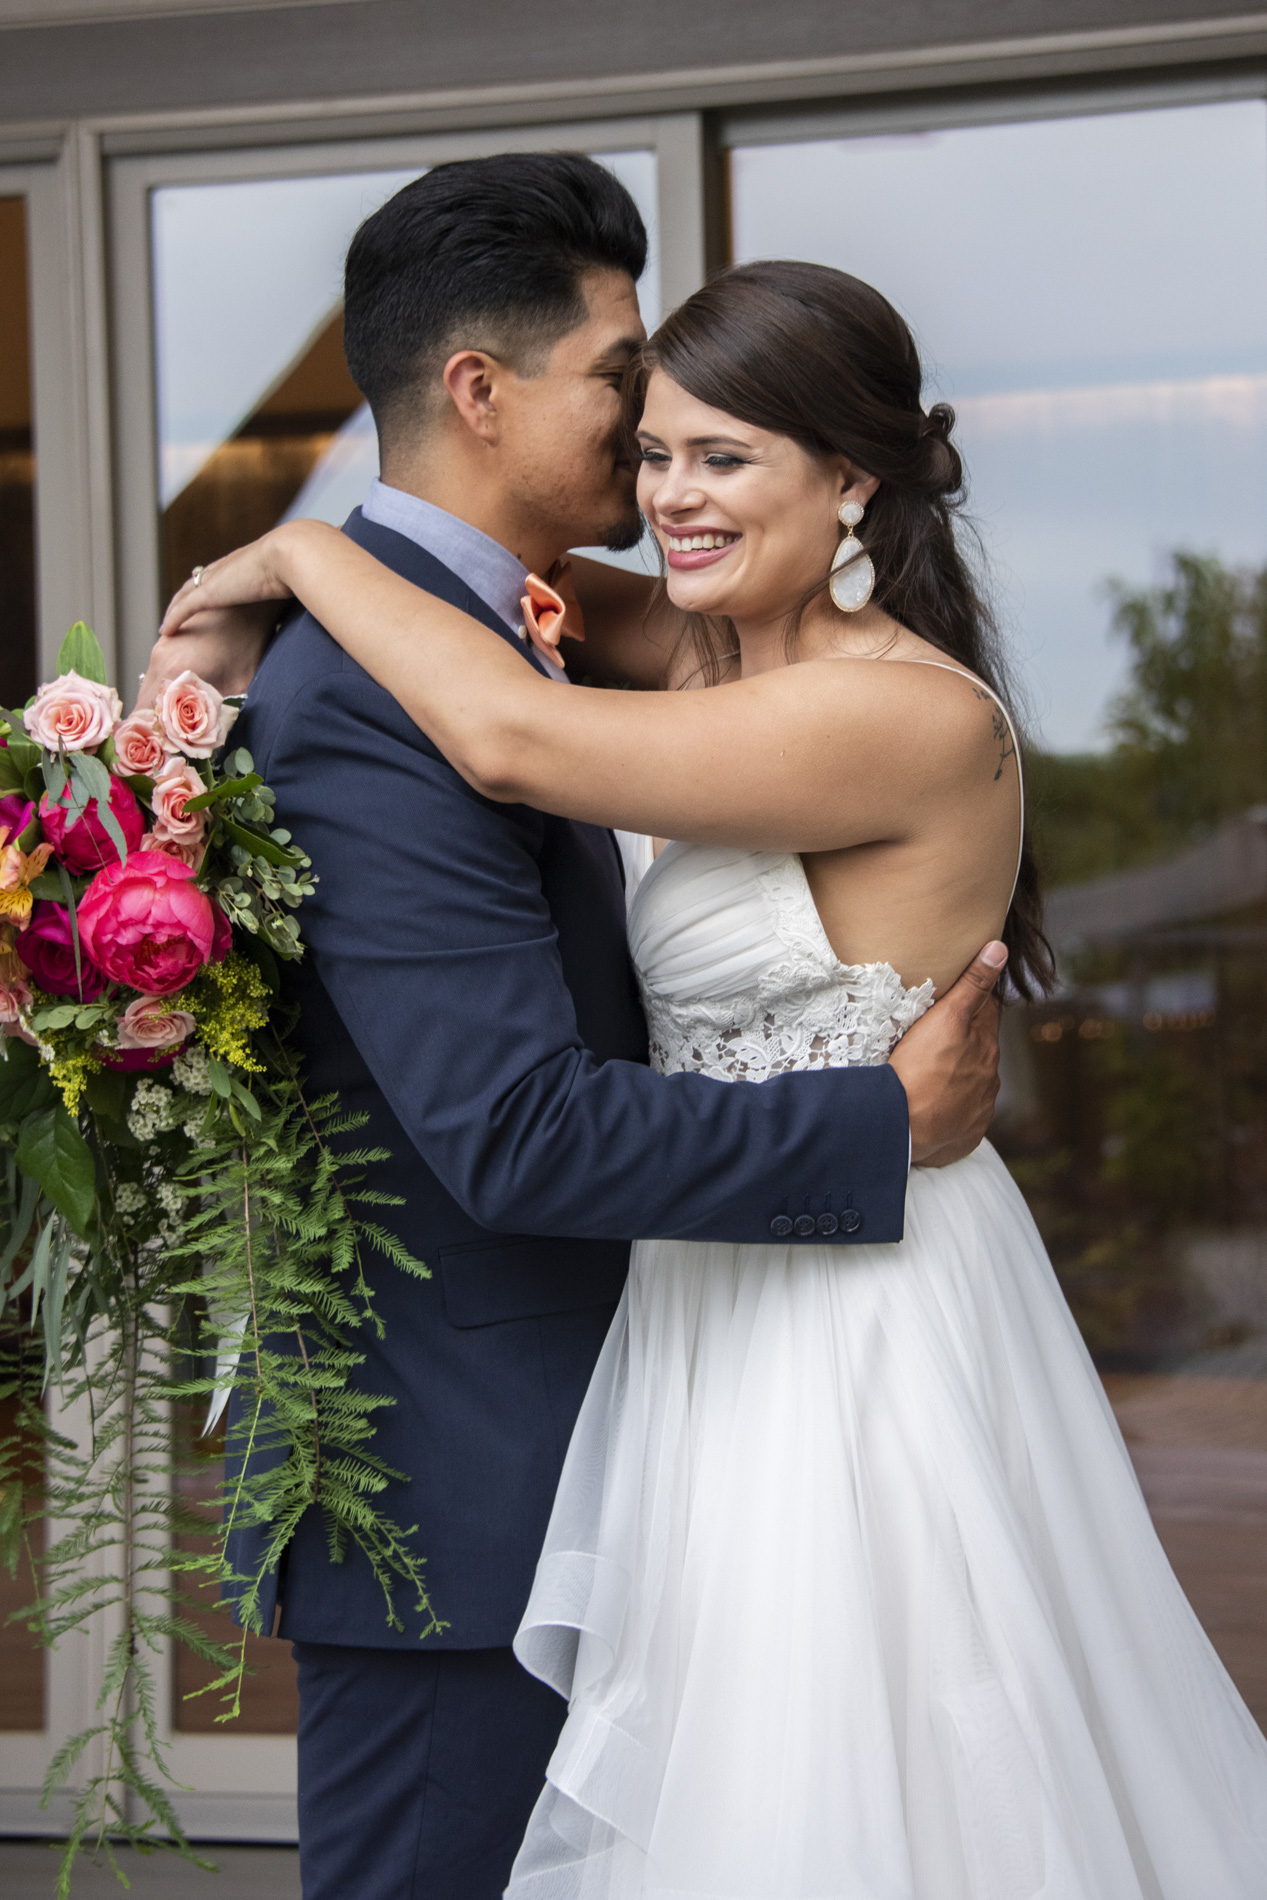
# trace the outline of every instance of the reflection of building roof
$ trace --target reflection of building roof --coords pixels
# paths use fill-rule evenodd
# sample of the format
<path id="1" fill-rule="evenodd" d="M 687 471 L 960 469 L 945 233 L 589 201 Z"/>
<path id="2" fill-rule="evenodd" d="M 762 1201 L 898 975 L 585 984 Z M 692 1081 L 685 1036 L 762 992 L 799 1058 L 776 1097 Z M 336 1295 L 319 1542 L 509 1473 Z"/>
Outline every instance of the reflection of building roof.
<path id="1" fill-rule="evenodd" d="M 1161 864 L 1121 872 L 1051 891 L 1046 904 L 1046 928 L 1057 949 L 1069 951 L 1083 944 L 1119 941 L 1247 907 L 1267 899 L 1267 807 L 1254 807 L 1241 818 L 1225 823 L 1200 844 Z"/>

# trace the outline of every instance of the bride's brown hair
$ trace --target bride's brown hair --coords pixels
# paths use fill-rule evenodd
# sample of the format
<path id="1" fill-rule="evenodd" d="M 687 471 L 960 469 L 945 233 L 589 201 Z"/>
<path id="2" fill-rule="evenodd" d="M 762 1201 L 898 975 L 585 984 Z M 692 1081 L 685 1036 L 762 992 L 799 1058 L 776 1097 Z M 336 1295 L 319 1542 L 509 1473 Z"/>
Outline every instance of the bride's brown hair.
<path id="1" fill-rule="evenodd" d="M 964 464 L 951 438 L 955 417 L 948 403 L 921 406 L 923 371 L 915 342 L 905 321 L 877 290 L 846 273 L 801 261 L 764 261 L 735 267 L 718 275 L 671 313 L 640 353 L 629 382 L 630 415 L 639 417 L 650 372 L 657 368 L 698 400 L 755 427 L 789 437 L 813 455 L 841 456 L 880 482 L 858 533 L 875 567 L 874 601 L 895 620 L 980 678 L 1006 699 L 1006 669 L 994 615 L 958 544 L 955 522 L 964 501 Z M 1044 933 L 1037 866 L 1026 834 L 1016 889 L 1003 932 L 1012 987 L 1029 1000 L 1054 986 L 1054 958 Z M 716 684 L 736 640 L 730 622 L 685 614 L 682 639 L 695 651 L 697 677 Z M 802 610 L 829 582 L 826 574 L 809 590 L 788 630 L 793 640 Z"/>

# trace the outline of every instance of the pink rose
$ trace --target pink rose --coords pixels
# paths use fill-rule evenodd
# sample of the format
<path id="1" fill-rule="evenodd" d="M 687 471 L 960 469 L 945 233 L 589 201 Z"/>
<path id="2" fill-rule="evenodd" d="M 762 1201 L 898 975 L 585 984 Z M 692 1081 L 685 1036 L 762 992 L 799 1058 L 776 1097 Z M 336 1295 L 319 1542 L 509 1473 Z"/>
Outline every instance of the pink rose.
<path id="1" fill-rule="evenodd" d="M 187 801 L 203 794 L 208 789 L 194 767 L 179 758 L 171 758 L 155 783 L 151 799 L 154 832 L 158 838 L 191 845 L 201 842 L 206 832 L 206 820 L 203 812 L 187 813 L 184 808 Z"/>
<path id="2" fill-rule="evenodd" d="M 24 724 L 31 738 L 50 751 L 79 751 L 99 746 L 110 734 L 122 713 L 121 701 L 113 688 L 83 679 L 73 670 L 40 687 L 33 703 L 24 713 Z"/>
<path id="3" fill-rule="evenodd" d="M 138 996 L 126 1008 L 118 1022 L 118 1043 L 120 1049 L 165 1049 L 184 1042 L 195 1031 L 195 1018 L 186 1011 L 170 1008 L 162 996 Z"/>
<path id="4" fill-rule="evenodd" d="M 91 873 L 118 861 L 118 853 L 103 824 L 94 799 L 72 825 L 68 808 L 70 795 L 68 788 L 54 804 L 45 793 L 41 801 L 40 812 L 44 840 L 51 845 L 55 857 L 75 873 Z M 122 832 L 129 854 L 140 846 L 145 827 L 142 810 L 130 789 L 118 780 L 111 780 L 109 806 Z"/>
<path id="5" fill-rule="evenodd" d="M 201 839 L 193 843 L 185 843 L 163 836 L 153 830 L 143 836 L 139 847 L 142 851 L 162 853 L 196 871 L 199 867 L 204 853 L 204 845 Z"/>
<path id="6" fill-rule="evenodd" d="M 79 997 L 84 1002 L 94 1000 L 106 986 L 107 977 L 94 961 L 81 933 L 81 957 L 82 989 L 76 979 L 72 933 L 68 914 L 63 906 L 47 901 L 36 901 L 27 927 L 15 938 L 17 954 L 38 987 L 49 994 Z"/>
<path id="7" fill-rule="evenodd" d="M 156 779 L 170 754 L 155 711 L 148 709 L 135 712 L 115 727 L 113 735 L 116 756 L 113 771 L 123 777 L 142 776 Z"/>
<path id="8" fill-rule="evenodd" d="M 237 717 L 237 709 L 226 705 L 220 693 L 189 669 L 169 683 L 159 699 L 156 710 L 163 732 L 172 747 L 192 757 L 207 758 L 224 743 L 228 732 Z"/>
<path id="9" fill-rule="evenodd" d="M 168 996 L 183 988 L 209 960 L 215 939 L 214 905 L 197 887 L 192 870 L 161 852 L 136 852 L 124 866 L 115 865 L 97 874 L 80 903 L 78 913 L 81 937 L 87 953 L 109 978 L 152 996 Z"/>

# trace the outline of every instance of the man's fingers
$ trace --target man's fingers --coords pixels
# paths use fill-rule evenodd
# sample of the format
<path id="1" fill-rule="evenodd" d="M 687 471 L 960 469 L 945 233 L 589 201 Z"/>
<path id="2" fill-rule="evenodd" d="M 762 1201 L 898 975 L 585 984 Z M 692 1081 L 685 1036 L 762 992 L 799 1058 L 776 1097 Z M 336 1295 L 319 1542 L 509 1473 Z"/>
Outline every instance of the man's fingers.
<path id="1" fill-rule="evenodd" d="M 969 1018 L 975 1016 L 986 1001 L 993 996 L 1002 971 L 1008 959 L 1008 951 L 1003 943 L 997 940 L 986 945 L 951 988 L 945 1000 L 956 999 Z"/>

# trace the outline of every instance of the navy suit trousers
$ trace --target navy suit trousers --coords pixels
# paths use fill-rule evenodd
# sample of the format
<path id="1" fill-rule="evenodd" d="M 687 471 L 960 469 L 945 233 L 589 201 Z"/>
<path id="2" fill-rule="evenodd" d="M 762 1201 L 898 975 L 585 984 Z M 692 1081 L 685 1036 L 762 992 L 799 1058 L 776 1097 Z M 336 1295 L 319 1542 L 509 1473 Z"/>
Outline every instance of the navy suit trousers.
<path id="1" fill-rule="evenodd" d="M 563 1699 L 523 1670 L 509 1648 L 410 1652 L 295 1642 L 299 1692 L 299 1827 L 303 1900 L 500 1900 L 567 1710 Z"/>

